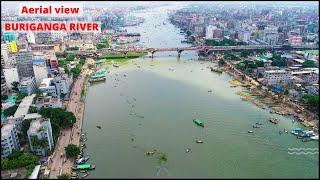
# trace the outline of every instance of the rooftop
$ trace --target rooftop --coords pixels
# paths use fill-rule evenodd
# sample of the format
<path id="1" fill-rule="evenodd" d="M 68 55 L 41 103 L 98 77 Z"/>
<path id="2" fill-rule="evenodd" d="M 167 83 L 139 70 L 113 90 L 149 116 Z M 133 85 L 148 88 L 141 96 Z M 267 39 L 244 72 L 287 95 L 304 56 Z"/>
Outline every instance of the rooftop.
<path id="1" fill-rule="evenodd" d="M 23 86 L 28 86 L 33 82 L 34 78 L 35 77 L 23 77 L 20 82 L 20 85 Z"/>
<path id="2" fill-rule="evenodd" d="M 46 87 L 50 86 L 51 82 L 53 79 L 54 78 L 44 78 L 41 83 L 39 87 Z"/>
<path id="3" fill-rule="evenodd" d="M 28 131 L 33 134 L 37 133 L 38 131 L 42 126 L 42 120 L 41 119 L 38 119 L 31 121 L 30 126 Z"/>
<path id="4" fill-rule="evenodd" d="M 32 95 L 24 97 L 22 101 L 19 105 L 19 106 L 14 115 L 14 117 L 26 116 L 24 115 L 28 114 L 28 112 L 29 108 L 33 101 L 33 99 L 36 95 L 37 94 L 32 94 Z"/>
<path id="5" fill-rule="evenodd" d="M 42 116 L 40 114 L 36 113 L 29 113 L 31 114 L 26 114 L 24 118 L 25 119 L 35 119 L 42 118 Z"/>
<path id="6" fill-rule="evenodd" d="M 8 123 L 9 124 L 4 124 L 1 129 L 1 140 L 7 138 L 10 134 L 13 128 L 14 128 L 14 124 Z"/>

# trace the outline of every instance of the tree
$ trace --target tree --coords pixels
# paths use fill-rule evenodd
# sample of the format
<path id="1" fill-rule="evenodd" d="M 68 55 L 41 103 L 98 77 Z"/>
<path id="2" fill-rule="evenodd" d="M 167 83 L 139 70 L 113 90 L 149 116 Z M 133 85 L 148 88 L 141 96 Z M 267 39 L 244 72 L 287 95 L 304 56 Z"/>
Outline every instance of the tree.
<path id="1" fill-rule="evenodd" d="M 305 100 L 310 106 L 315 107 L 319 107 L 319 96 L 314 95 L 310 94 L 306 94 L 308 95 L 305 95 L 302 97 L 304 101 Z"/>
<path id="2" fill-rule="evenodd" d="M 275 54 L 274 53 L 272 59 L 271 57 L 272 62 L 271 65 L 273 66 L 277 66 L 282 67 L 287 65 L 286 63 L 286 59 L 285 57 L 281 57 L 281 55 Z"/>
<path id="3" fill-rule="evenodd" d="M 37 108 L 33 106 L 30 106 L 28 112 L 29 113 L 37 113 Z"/>
<path id="4" fill-rule="evenodd" d="M 315 63 L 313 62 L 315 61 L 310 60 L 306 60 L 306 61 L 302 63 L 302 67 L 305 68 L 309 68 L 316 67 Z"/>
<path id="5" fill-rule="evenodd" d="M 65 146 L 65 150 L 67 158 L 69 158 L 76 157 L 80 152 L 80 148 L 73 144 L 69 144 L 66 148 Z"/>
<path id="6" fill-rule="evenodd" d="M 69 179 L 70 177 L 70 175 L 68 174 L 62 174 L 56 178 L 61 179 Z"/>
<path id="7" fill-rule="evenodd" d="M 42 116 L 46 118 L 50 118 L 51 122 L 51 124 L 55 124 L 62 128 L 66 128 L 70 127 L 76 122 L 76 118 L 74 114 L 71 112 L 66 111 L 65 109 L 59 108 L 41 108 L 39 112 Z"/>
<path id="8" fill-rule="evenodd" d="M 225 63 L 226 62 L 222 59 L 220 59 L 218 63 L 220 65 L 224 65 Z"/>
<path id="9" fill-rule="evenodd" d="M 68 54 L 66 58 L 67 61 L 73 61 L 75 58 L 75 54 Z"/>
<path id="10" fill-rule="evenodd" d="M 7 100 L 8 96 L 4 94 L 5 95 L 1 95 L 1 100 L 3 101 Z"/>
<path id="11" fill-rule="evenodd" d="M 12 106 L 8 108 L 3 110 L 3 113 L 5 117 L 13 116 L 15 113 L 18 107 L 19 106 L 13 105 L 15 106 Z"/>
<path id="12" fill-rule="evenodd" d="M 258 67 L 264 67 L 264 61 L 256 61 L 255 63 L 257 66 Z"/>
<path id="13" fill-rule="evenodd" d="M 98 43 L 97 45 L 97 49 L 100 49 L 108 47 L 106 45 L 102 43 Z"/>

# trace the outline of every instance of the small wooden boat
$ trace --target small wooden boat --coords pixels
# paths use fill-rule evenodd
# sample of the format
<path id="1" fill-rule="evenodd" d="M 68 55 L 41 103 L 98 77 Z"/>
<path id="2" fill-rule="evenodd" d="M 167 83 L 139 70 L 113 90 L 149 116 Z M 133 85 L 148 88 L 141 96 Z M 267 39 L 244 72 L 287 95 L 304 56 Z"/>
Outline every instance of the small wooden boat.
<path id="1" fill-rule="evenodd" d="M 80 170 L 81 173 L 87 173 L 87 170 Z"/>
<path id="2" fill-rule="evenodd" d="M 99 126 L 95 126 L 100 129 L 103 127 Z"/>
<path id="3" fill-rule="evenodd" d="M 248 133 L 255 133 L 253 131 L 249 130 L 248 129 Z"/>
<path id="4" fill-rule="evenodd" d="M 259 126 L 255 125 L 253 125 L 253 128 L 261 128 Z"/>
<path id="5" fill-rule="evenodd" d="M 204 127 L 204 124 L 202 119 L 196 118 L 198 119 L 194 119 L 193 122 L 199 126 Z"/>
<path id="6" fill-rule="evenodd" d="M 202 143 L 204 142 L 200 140 L 196 140 L 196 143 Z"/>
<path id="7" fill-rule="evenodd" d="M 186 149 L 186 153 L 190 152 L 191 150 L 192 149 L 188 148 Z"/>
<path id="8" fill-rule="evenodd" d="M 80 178 L 84 178 L 88 176 L 89 174 L 90 173 L 86 173 Z"/>

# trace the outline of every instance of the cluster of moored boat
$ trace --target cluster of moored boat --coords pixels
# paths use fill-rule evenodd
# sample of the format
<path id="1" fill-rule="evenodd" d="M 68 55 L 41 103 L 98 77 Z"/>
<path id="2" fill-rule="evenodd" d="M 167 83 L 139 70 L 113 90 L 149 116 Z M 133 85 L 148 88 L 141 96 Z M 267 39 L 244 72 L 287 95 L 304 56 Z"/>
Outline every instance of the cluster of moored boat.
<path id="1" fill-rule="evenodd" d="M 81 143 L 80 148 L 80 153 L 77 157 L 75 161 L 75 165 L 72 168 L 72 170 L 75 172 L 72 172 L 71 177 L 73 179 L 84 178 L 88 176 L 89 174 L 88 170 L 92 170 L 95 169 L 95 165 L 86 163 L 89 159 L 90 157 L 87 155 L 83 155 L 83 151 L 86 146 L 83 142 L 85 142 L 87 139 L 84 132 L 83 134 L 82 132 L 80 139 Z M 83 174 L 80 178 L 79 173 L 79 172 L 83 173 Z"/>
<path id="2" fill-rule="evenodd" d="M 319 140 L 319 135 L 315 134 L 315 132 L 313 131 L 308 130 L 304 130 L 301 128 L 295 128 L 290 132 L 295 135 L 296 135 L 298 139 L 302 139 L 303 143 L 304 142 L 311 140 Z"/>

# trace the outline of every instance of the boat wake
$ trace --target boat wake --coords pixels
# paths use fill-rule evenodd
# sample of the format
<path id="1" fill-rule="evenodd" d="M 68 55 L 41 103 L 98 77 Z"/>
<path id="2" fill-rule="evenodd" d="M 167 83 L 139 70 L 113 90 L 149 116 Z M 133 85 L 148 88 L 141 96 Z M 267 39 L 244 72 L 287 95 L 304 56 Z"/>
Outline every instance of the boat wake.
<path id="1" fill-rule="evenodd" d="M 158 170 L 156 174 L 156 176 L 159 176 L 162 170 L 163 171 L 167 174 L 166 175 L 170 176 L 170 174 L 167 168 L 162 166 L 157 166 Z"/>

